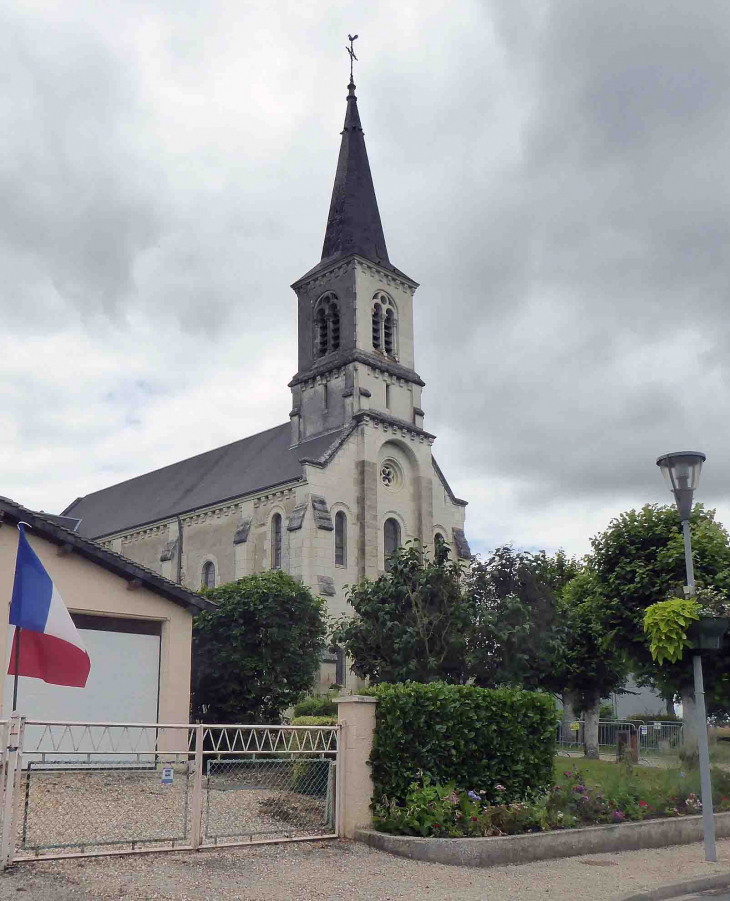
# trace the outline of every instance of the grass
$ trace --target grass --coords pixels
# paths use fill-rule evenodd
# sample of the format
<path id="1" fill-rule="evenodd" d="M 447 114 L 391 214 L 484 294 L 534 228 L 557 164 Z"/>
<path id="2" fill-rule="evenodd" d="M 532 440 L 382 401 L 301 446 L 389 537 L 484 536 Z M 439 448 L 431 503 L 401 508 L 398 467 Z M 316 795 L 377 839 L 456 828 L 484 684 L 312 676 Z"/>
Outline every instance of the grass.
<path id="1" fill-rule="evenodd" d="M 629 788 L 640 791 L 657 808 L 672 807 L 669 799 L 684 799 L 691 793 L 700 796 L 700 775 L 698 769 L 684 769 L 681 763 L 665 768 L 628 765 L 611 761 L 558 757 L 554 759 L 556 783 L 565 778 L 565 773 L 580 774 L 587 786 L 609 795 L 615 795 Z M 715 766 L 712 770 L 713 806 L 717 809 L 727 809 L 730 805 L 730 773 Z"/>

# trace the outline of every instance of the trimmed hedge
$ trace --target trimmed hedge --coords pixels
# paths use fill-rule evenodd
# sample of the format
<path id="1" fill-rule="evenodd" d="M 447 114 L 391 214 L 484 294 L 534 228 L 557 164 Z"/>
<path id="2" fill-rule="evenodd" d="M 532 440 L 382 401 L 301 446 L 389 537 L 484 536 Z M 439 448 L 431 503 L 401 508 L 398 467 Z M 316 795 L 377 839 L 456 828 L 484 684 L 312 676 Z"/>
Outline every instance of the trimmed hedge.
<path id="1" fill-rule="evenodd" d="M 324 726 L 337 725 L 338 721 L 337 716 L 304 716 L 295 716 L 291 721 L 291 726 Z"/>
<path id="2" fill-rule="evenodd" d="M 402 684 L 381 684 L 365 691 L 377 697 L 375 737 L 371 758 L 375 804 L 384 798 L 404 803 L 409 785 L 426 772 L 436 784 L 454 783 L 458 789 L 483 791 L 490 802 L 510 802 L 524 799 L 534 791 L 546 788 L 552 782 L 557 716 L 553 697 L 542 693 L 437 683 L 408 683 Z M 496 785 L 505 787 L 500 793 Z"/>
<path id="3" fill-rule="evenodd" d="M 337 705 L 333 699 L 327 696 L 321 695 L 313 695 L 305 698 L 293 707 L 293 717 L 312 716 L 316 717 L 325 716 L 332 716 L 337 717 L 338 710 Z"/>

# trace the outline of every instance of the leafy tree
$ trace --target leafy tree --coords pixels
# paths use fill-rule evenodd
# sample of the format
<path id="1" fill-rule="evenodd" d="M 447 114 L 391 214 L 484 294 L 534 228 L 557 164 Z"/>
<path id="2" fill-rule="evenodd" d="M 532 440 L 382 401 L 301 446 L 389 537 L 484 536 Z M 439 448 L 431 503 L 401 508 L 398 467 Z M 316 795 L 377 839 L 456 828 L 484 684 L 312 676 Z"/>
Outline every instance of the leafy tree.
<path id="1" fill-rule="evenodd" d="M 564 621 L 559 609 L 559 595 L 566 582 L 578 571 L 579 564 L 560 551 L 552 558 L 543 551 L 536 554 L 516 550 L 509 546 L 498 547 L 485 561 L 475 561 L 468 574 L 466 590 L 472 600 L 474 617 L 470 647 L 471 669 L 476 684 L 481 686 L 510 685 L 556 692 L 562 691 L 559 665 L 567 636 Z"/>
<path id="2" fill-rule="evenodd" d="M 597 580 L 596 611 L 604 630 L 603 646 L 622 649 L 631 662 L 640 684 L 653 684 L 665 697 L 680 692 L 687 707 L 691 706 L 692 669 L 691 655 L 685 655 L 681 661 L 658 669 L 653 662 L 643 629 L 643 619 L 646 608 L 674 594 L 681 595 L 686 579 L 683 538 L 679 516 L 674 506 L 645 505 L 640 511 L 631 510 L 612 520 L 607 529 L 592 540 L 592 566 Z M 696 503 L 690 518 L 695 576 L 698 584 L 727 592 L 730 588 L 730 546 L 726 529 L 715 520 L 715 512 Z M 727 646 L 704 667 L 709 709 L 716 711 L 730 701 L 728 675 L 730 655 Z"/>
<path id="3" fill-rule="evenodd" d="M 193 629 L 193 710 L 196 718 L 215 723 L 278 723 L 283 710 L 298 701 L 302 694 L 311 688 L 318 672 L 326 633 L 325 608 L 323 600 L 314 597 L 308 588 L 281 571 L 273 570 L 219 586 L 202 593 L 218 605 L 216 609 L 202 612 L 195 617 Z"/>
<path id="4" fill-rule="evenodd" d="M 563 655 L 559 665 L 559 678 L 563 685 L 564 720 L 572 720 L 575 705 L 583 711 L 585 753 L 587 757 L 598 758 L 598 729 L 601 701 L 624 684 L 628 675 L 627 657 L 623 651 L 613 646 L 605 646 L 602 626 L 597 615 L 600 609 L 598 585 L 594 571 L 587 567 L 565 586 L 562 595 L 562 610 L 566 627 L 566 639 L 563 646 Z"/>
<path id="5" fill-rule="evenodd" d="M 391 570 L 375 581 L 367 579 L 349 589 L 348 600 L 357 615 L 353 618 L 343 617 L 336 625 L 332 638 L 354 659 L 353 671 L 362 678 L 368 678 L 373 682 L 426 682 L 438 680 L 463 684 L 468 678 L 467 639 L 471 626 L 471 607 L 462 589 L 462 568 L 459 562 L 450 560 L 443 548 L 437 550 L 436 559 L 432 561 L 415 546 L 400 547 L 390 558 Z"/>

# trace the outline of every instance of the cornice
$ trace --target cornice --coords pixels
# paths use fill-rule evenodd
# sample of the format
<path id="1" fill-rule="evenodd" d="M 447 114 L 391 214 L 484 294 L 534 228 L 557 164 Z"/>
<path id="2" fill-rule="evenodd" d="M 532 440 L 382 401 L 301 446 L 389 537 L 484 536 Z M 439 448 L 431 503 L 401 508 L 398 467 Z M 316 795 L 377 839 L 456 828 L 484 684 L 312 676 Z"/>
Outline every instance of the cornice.
<path id="1" fill-rule="evenodd" d="M 328 263 L 321 263 L 292 284 L 291 288 L 298 292 L 303 289 L 323 287 L 334 277 L 338 277 L 357 267 L 361 272 L 376 275 L 391 287 L 397 287 L 408 293 L 413 294 L 420 285 L 403 273 L 396 269 L 391 270 L 368 259 L 358 254 L 352 254 L 344 258 L 335 259 Z"/>
<path id="2" fill-rule="evenodd" d="M 307 381 L 314 380 L 332 371 L 352 363 L 360 363 L 423 387 L 425 383 L 416 372 L 400 364 L 383 357 L 354 348 L 337 352 L 303 372 L 298 372 L 289 383 L 290 388 Z"/>
<path id="3" fill-rule="evenodd" d="M 412 440 L 418 439 L 432 444 L 436 437 L 411 423 L 374 410 L 361 410 L 353 416 L 353 421 L 380 428 L 385 432 L 392 431 L 403 436 L 410 436 Z"/>

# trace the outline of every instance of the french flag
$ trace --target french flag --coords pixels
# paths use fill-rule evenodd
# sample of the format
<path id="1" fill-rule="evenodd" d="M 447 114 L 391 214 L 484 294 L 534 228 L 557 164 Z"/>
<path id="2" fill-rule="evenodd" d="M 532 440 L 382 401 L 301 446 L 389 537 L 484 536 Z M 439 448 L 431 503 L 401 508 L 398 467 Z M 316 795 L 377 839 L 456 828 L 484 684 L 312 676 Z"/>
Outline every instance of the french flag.
<path id="1" fill-rule="evenodd" d="M 71 617 L 50 577 L 26 538 L 23 523 L 18 526 L 20 533 L 9 623 L 16 626 L 8 670 L 8 674 L 38 678 L 48 683 L 81 688 L 85 687 L 90 670 L 90 659 Z M 20 635 L 20 654 L 17 646 Z"/>

